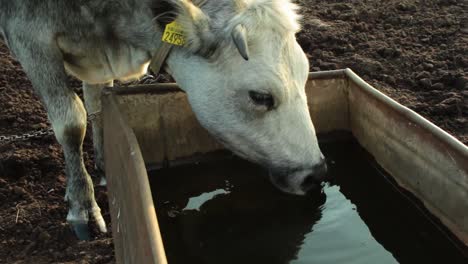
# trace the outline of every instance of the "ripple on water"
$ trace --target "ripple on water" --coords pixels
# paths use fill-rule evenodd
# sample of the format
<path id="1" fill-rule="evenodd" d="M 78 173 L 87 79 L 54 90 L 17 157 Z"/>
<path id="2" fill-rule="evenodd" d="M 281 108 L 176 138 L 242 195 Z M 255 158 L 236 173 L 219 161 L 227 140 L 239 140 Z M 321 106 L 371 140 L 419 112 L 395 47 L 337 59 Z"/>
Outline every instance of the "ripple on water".
<path id="1" fill-rule="evenodd" d="M 314 225 L 311 232 L 306 235 L 295 260 L 291 261 L 292 264 L 311 263 L 331 264 L 342 263 L 379 263 L 383 264 L 390 263 L 398 263 L 391 253 L 386 250 L 380 243 L 375 240 L 366 224 L 359 215 L 355 205 L 340 192 L 339 186 L 330 186 L 328 185 L 323 188 L 326 195 L 326 202 L 321 208 L 322 212 L 322 216 L 318 222 Z"/>

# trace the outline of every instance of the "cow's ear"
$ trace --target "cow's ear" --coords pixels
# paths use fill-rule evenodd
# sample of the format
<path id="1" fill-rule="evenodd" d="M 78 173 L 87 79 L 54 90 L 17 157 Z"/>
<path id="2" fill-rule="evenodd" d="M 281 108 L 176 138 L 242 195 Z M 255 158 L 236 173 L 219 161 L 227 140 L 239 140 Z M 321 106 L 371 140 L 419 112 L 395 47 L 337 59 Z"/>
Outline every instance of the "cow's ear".
<path id="1" fill-rule="evenodd" d="M 209 18 L 198 5 L 195 5 L 201 1 L 177 0 L 167 0 L 175 6 L 176 6 L 177 22 L 181 27 L 184 32 L 186 40 L 186 48 L 187 48 L 194 53 L 207 57 L 213 54 L 219 42 L 216 38 L 211 26 L 211 22 Z"/>
<path id="2" fill-rule="evenodd" d="M 177 7 L 170 1 L 153 1 L 151 8 L 155 22 L 159 25 L 162 30 L 164 30 L 165 26 L 175 20 L 177 15 Z"/>

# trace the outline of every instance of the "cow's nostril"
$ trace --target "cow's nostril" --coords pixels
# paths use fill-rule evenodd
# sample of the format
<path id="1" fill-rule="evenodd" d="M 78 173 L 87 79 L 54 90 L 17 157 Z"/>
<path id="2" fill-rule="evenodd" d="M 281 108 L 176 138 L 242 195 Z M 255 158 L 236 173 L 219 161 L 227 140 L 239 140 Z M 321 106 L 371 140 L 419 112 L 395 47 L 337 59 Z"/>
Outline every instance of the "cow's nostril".
<path id="1" fill-rule="evenodd" d="M 320 186 L 321 182 L 325 180 L 327 173 L 327 166 L 325 160 L 322 160 L 320 163 L 313 167 L 312 172 L 311 174 L 307 175 L 307 177 L 306 177 L 301 185 L 302 189 L 307 192 L 308 191 L 312 189 Z"/>
<path id="2" fill-rule="evenodd" d="M 304 180 L 301 185 L 301 188 L 306 192 L 314 188 L 319 186 L 320 184 L 320 182 L 315 179 L 316 178 L 311 175 L 308 175 Z"/>
<path id="3" fill-rule="evenodd" d="M 316 180 L 320 182 L 326 179 L 328 169 L 324 158 L 323 160 L 322 158 L 321 162 L 313 167 L 313 171 L 311 176 L 315 178 Z"/>

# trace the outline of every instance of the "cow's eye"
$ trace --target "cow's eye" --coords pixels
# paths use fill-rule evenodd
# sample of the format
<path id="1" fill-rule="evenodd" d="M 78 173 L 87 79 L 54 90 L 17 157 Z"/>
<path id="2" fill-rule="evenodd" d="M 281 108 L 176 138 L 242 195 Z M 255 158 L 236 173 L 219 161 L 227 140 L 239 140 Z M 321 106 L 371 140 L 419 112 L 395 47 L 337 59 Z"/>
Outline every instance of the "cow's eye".
<path id="1" fill-rule="evenodd" d="M 274 107 L 274 99 L 272 95 L 268 93 L 264 93 L 252 91 L 249 91 L 249 95 L 254 104 L 255 104 L 259 106 L 263 106 L 270 110 Z"/>

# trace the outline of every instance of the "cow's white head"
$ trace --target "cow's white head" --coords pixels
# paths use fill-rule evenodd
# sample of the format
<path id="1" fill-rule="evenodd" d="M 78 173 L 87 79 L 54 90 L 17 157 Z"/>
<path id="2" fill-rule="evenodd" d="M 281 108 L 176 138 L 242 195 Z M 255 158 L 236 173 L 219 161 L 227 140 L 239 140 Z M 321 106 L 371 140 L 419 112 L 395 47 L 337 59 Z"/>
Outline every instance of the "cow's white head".
<path id="1" fill-rule="evenodd" d="M 277 187 L 286 192 L 296 194 L 304 194 L 322 181 L 326 171 L 326 165 L 318 144 L 314 128 L 310 118 L 305 91 L 305 86 L 309 69 L 308 61 L 303 51 L 296 41 L 295 34 L 299 29 L 297 21 L 296 7 L 288 0 L 245 0 L 201 1 L 173 0 L 179 11 L 178 20 L 185 32 L 187 39 L 186 47 L 174 49 L 168 59 L 168 69 L 182 88 L 187 92 L 190 103 L 198 119 L 203 126 L 230 150 L 251 161 L 261 164 L 271 170 L 271 180 Z"/>

